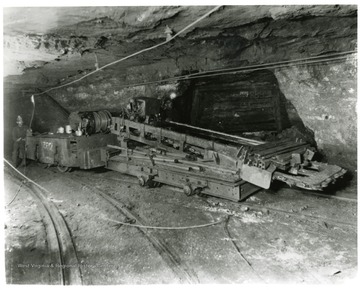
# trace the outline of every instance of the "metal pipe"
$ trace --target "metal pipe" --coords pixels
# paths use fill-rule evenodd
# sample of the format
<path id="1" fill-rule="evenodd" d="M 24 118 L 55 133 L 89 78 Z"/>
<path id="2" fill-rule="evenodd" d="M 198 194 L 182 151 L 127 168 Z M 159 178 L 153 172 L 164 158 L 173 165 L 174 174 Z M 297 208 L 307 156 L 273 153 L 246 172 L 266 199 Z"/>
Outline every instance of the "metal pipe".
<path id="1" fill-rule="evenodd" d="M 237 136 L 224 133 L 220 132 L 193 126 L 186 124 L 176 122 L 172 121 L 167 121 L 168 123 L 173 124 L 179 126 L 185 127 L 201 131 L 217 135 L 230 138 L 237 139 L 238 141 L 245 142 L 249 145 L 259 145 L 264 144 L 267 142 L 259 141 L 255 140 Z"/>

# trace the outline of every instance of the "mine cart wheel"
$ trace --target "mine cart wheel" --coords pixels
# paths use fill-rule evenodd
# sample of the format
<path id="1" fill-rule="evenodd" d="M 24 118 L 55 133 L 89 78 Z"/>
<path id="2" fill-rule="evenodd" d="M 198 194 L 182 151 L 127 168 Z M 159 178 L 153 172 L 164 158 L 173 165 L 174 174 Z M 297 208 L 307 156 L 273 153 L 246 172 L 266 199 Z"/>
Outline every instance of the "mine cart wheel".
<path id="1" fill-rule="evenodd" d="M 154 184 L 155 183 L 154 187 L 160 187 L 161 185 L 161 183 L 160 182 L 156 182 L 155 180 Z"/>
<path id="2" fill-rule="evenodd" d="M 204 188 L 198 187 L 194 190 L 194 194 L 199 195 L 204 195 L 202 193 L 202 189 Z"/>
<path id="3" fill-rule="evenodd" d="M 187 196 L 191 196 L 193 194 L 193 190 L 190 184 L 187 184 L 183 186 L 183 191 Z"/>
<path id="4" fill-rule="evenodd" d="M 64 173 L 70 171 L 71 168 L 67 166 L 58 165 L 57 168 L 59 172 Z"/>
<path id="5" fill-rule="evenodd" d="M 149 180 L 148 182 L 148 186 L 151 188 L 153 188 L 160 187 L 161 183 L 153 180 Z"/>
<path id="6" fill-rule="evenodd" d="M 50 165 L 52 164 L 46 163 L 39 163 L 41 162 L 38 163 L 42 168 L 47 169 L 52 166 Z"/>
<path id="7" fill-rule="evenodd" d="M 143 187 L 146 185 L 146 181 L 144 177 L 143 176 L 139 176 L 138 179 L 139 184 L 142 188 Z"/>

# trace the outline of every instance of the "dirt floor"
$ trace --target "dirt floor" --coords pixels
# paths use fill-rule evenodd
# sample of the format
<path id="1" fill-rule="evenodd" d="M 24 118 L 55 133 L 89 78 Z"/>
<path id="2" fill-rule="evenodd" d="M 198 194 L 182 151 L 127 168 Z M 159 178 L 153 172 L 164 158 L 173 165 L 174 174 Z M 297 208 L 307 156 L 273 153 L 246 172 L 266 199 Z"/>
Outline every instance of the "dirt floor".
<path id="1" fill-rule="evenodd" d="M 203 225 L 219 221 L 216 225 L 182 230 L 149 230 L 161 240 L 176 259 L 180 269 L 186 269 L 198 283 L 300 283 L 313 284 L 350 282 L 357 276 L 357 202 L 314 196 L 300 190 L 287 188 L 278 184 L 270 190 L 262 190 L 247 199 L 245 203 L 237 203 L 213 197 L 185 196 L 181 190 L 166 186 L 155 188 L 139 187 L 136 178 L 105 170 L 76 170 L 66 173 L 59 173 L 56 168 L 44 168 L 34 162 L 19 170 L 51 192 L 49 200 L 55 204 L 66 221 L 75 244 L 83 278 L 83 284 L 90 285 L 185 283 L 175 268 L 171 266 L 150 240 L 138 228 L 117 224 L 111 220 L 128 222 L 122 213 L 95 192 L 102 190 L 121 202 L 129 210 L 141 218 L 146 225 L 174 227 Z M 25 186 L 21 186 L 21 180 L 9 169 L 5 169 L 5 207 L 6 281 L 10 284 L 52 284 L 51 277 L 42 266 L 48 253 L 44 226 L 35 202 Z M 352 184 L 333 193 L 353 199 L 357 198 L 356 184 Z"/>

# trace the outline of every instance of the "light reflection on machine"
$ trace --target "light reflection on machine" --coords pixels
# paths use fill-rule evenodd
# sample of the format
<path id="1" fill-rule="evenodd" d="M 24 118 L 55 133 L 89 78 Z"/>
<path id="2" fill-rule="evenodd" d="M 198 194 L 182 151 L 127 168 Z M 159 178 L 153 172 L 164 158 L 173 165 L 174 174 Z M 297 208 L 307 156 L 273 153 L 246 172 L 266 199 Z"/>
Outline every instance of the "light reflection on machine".
<path id="1" fill-rule="evenodd" d="M 69 122 L 72 129 L 76 132 L 82 131 L 80 132 L 83 133 L 78 135 L 84 135 L 89 136 L 98 133 L 109 133 L 111 128 L 112 122 L 112 116 L 110 112 L 106 110 L 102 110 L 98 111 L 74 112 L 69 115 Z"/>
<path id="2" fill-rule="evenodd" d="M 130 99 L 129 103 L 126 107 L 126 116 L 129 120 L 138 122 L 143 123 L 155 125 L 161 121 L 161 100 L 153 98 L 147 97 L 138 97 Z"/>
<path id="3" fill-rule="evenodd" d="M 314 153 L 309 144 L 300 140 L 283 140 L 272 142 L 265 142 L 209 130 L 170 121 L 164 111 L 171 107 L 166 100 L 144 97 L 132 98 L 128 104 L 116 117 L 106 110 L 70 113 L 69 122 L 73 130 L 83 132 L 82 136 L 70 134 L 60 134 L 45 136 L 34 136 L 28 139 L 28 158 L 42 162 L 68 168 L 77 167 L 88 169 L 104 166 L 108 169 L 138 177 L 142 184 L 164 183 L 183 188 L 187 196 L 199 191 L 207 194 L 233 200 L 241 200 L 261 188 L 267 189 L 275 179 L 288 184 L 309 190 L 321 190 L 345 174 L 346 170 L 338 166 L 320 163 L 313 160 Z"/>

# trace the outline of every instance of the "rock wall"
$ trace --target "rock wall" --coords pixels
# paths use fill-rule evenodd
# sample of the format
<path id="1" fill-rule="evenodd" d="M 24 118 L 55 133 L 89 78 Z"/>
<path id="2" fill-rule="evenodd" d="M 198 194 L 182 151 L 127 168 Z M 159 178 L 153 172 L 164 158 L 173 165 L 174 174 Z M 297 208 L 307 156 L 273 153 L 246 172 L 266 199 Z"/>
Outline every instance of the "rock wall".
<path id="1" fill-rule="evenodd" d="M 30 96 L 35 93 L 40 93 L 36 90 L 23 90 L 24 94 L 21 93 L 14 88 L 4 92 L 9 98 L 11 95 L 11 100 L 7 100 L 4 104 L 5 109 L 3 114 L 4 126 L 3 130 L 4 134 L 4 150 L 6 154 L 10 154 L 12 147 L 12 130 L 16 125 L 16 117 L 21 114 L 25 125 L 32 128 L 34 132 L 44 132 L 55 131 L 60 125 L 64 125 L 67 123 L 68 115 L 68 111 L 48 95 L 35 96 L 35 108 L 31 100 Z M 34 115 L 32 115 L 34 109 Z"/>
<path id="2" fill-rule="evenodd" d="M 339 63 L 324 63 L 320 65 L 302 66 L 276 70 L 275 74 L 278 80 L 280 87 L 287 99 L 291 101 L 304 124 L 315 133 L 315 139 L 319 148 L 329 161 L 343 166 L 352 170 L 356 170 L 357 160 L 357 112 L 356 108 L 357 100 L 357 68 L 356 64 L 357 56 L 355 53 L 346 60 Z"/>
<path id="3" fill-rule="evenodd" d="M 182 84 L 169 79 L 195 72 L 205 72 L 211 70 L 240 67 L 300 59 L 340 52 L 357 50 L 357 8 L 353 6 L 334 6 L 250 6 L 242 7 L 230 6 L 224 7 L 170 43 L 99 71 L 81 81 L 62 88 L 51 91 L 47 94 L 69 111 L 108 109 L 113 112 L 125 105 L 129 98 L 144 95 L 154 97 L 161 97 L 175 91 L 179 96 L 184 93 Z M 6 77 L 4 87 L 10 86 L 12 93 L 6 93 L 6 101 L 21 93 L 21 88 L 34 87 L 44 90 L 74 81 L 104 65 L 140 50 L 162 42 L 165 38 L 164 29 L 167 24 L 175 33 L 208 11 L 210 7 L 197 7 L 149 8 L 144 7 L 137 9 L 101 9 L 98 16 L 90 20 L 88 10 L 96 14 L 95 9 L 81 10 L 80 17 L 85 20 L 77 23 L 65 20 L 60 28 L 54 24 L 50 34 L 41 36 L 32 34 L 24 38 L 5 37 L 5 49 L 14 52 L 13 56 L 43 56 L 38 62 L 25 58 L 16 68 L 26 68 L 22 75 Z M 357 145 L 356 126 L 356 109 L 357 81 L 356 54 L 350 54 L 348 59 L 337 62 L 331 61 L 319 64 L 284 67 L 269 70 L 273 75 L 287 109 L 289 125 L 304 125 L 314 132 L 318 146 L 330 162 L 337 163 L 354 171 L 356 167 L 356 149 Z M 62 9 L 60 14 L 66 15 L 65 19 L 71 20 L 70 10 Z M 40 112 L 39 118 L 46 124 L 49 116 Z M 26 112 L 29 107 L 19 106 Z M 29 98 L 31 94 L 25 94 L 24 98 Z"/>

